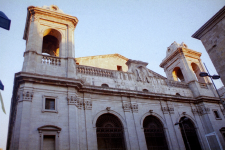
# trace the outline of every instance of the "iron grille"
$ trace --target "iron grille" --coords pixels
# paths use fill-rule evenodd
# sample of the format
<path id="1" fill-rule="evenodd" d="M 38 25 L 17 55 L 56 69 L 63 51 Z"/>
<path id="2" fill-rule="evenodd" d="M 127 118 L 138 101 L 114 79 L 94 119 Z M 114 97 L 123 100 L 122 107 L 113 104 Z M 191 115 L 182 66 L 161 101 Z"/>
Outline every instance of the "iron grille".
<path id="1" fill-rule="evenodd" d="M 152 116 L 147 116 L 144 120 L 143 124 L 145 136 L 147 146 L 148 150 L 168 150 L 168 146 L 167 145 L 163 127 L 161 123 L 156 117 Z"/>
<path id="2" fill-rule="evenodd" d="M 119 119 L 115 116 L 111 114 L 102 114 L 98 119 L 96 125 L 97 129 L 96 130 L 97 134 L 98 148 L 100 150 L 125 150 L 124 139 L 123 132 L 123 128 L 121 123 Z"/>

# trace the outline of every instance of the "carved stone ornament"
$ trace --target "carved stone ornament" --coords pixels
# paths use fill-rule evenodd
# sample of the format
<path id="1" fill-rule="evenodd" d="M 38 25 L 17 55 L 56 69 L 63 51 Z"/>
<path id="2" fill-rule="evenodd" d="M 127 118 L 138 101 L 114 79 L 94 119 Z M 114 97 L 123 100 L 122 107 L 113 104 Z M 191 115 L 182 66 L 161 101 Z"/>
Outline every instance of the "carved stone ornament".
<path id="1" fill-rule="evenodd" d="M 199 106 L 197 107 L 199 115 L 203 115 L 211 113 L 210 112 L 210 108 L 206 107 L 203 105 L 201 106 Z"/>
<path id="2" fill-rule="evenodd" d="M 153 112 L 153 110 L 149 110 L 149 113 L 152 114 Z"/>
<path id="3" fill-rule="evenodd" d="M 106 107 L 106 110 L 109 111 L 111 110 L 111 107 Z"/>
<path id="4" fill-rule="evenodd" d="M 169 114 L 167 113 L 174 114 L 174 108 L 172 107 L 162 107 L 162 110 L 164 114 Z"/>
<path id="5" fill-rule="evenodd" d="M 131 108 L 134 113 L 138 113 L 138 104 L 137 103 L 133 103 L 132 105 L 131 103 Z"/>
<path id="6" fill-rule="evenodd" d="M 92 101 L 90 100 L 85 100 L 84 104 L 85 108 L 85 110 L 91 110 L 92 108 Z"/>
<path id="7" fill-rule="evenodd" d="M 122 108 L 123 106 L 124 112 L 130 112 L 131 108 L 131 106 L 129 102 L 124 102 Z"/>
<path id="8" fill-rule="evenodd" d="M 33 97 L 33 92 L 29 91 L 23 91 L 21 96 L 19 93 L 17 97 L 18 101 L 32 101 Z"/>
<path id="9" fill-rule="evenodd" d="M 198 115 L 198 110 L 197 109 L 193 109 L 192 107 L 192 113 L 196 115 L 197 113 Z"/>
<path id="10" fill-rule="evenodd" d="M 74 96 L 67 97 L 68 103 L 68 105 L 74 105 L 78 108 L 81 109 L 83 106 L 83 102 L 84 101 L 80 100 L 76 95 Z"/>

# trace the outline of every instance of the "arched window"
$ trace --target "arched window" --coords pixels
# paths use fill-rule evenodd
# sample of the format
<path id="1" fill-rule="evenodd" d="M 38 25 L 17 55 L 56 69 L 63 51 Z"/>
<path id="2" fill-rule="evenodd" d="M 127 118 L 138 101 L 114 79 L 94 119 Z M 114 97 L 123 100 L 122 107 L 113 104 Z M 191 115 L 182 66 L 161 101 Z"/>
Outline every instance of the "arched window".
<path id="1" fill-rule="evenodd" d="M 199 82 L 204 83 L 205 83 L 204 78 L 199 76 L 199 75 L 201 71 L 198 66 L 197 64 L 193 63 L 191 63 L 192 68 L 196 77 Z"/>
<path id="2" fill-rule="evenodd" d="M 57 56 L 58 58 L 59 54 L 60 44 L 61 40 L 61 36 L 60 32 L 54 29 L 48 29 L 44 31 L 43 38 L 42 53 L 48 54 L 52 56 Z"/>
<path id="3" fill-rule="evenodd" d="M 176 96 L 182 96 L 178 93 L 176 93 Z"/>
<path id="4" fill-rule="evenodd" d="M 150 92 L 146 89 L 143 89 L 143 92 Z"/>
<path id="5" fill-rule="evenodd" d="M 182 72 L 180 68 L 179 67 L 175 67 L 172 73 L 174 80 L 177 81 L 185 82 L 185 80 Z"/>
<path id="6" fill-rule="evenodd" d="M 145 137 L 148 150 L 168 150 L 168 148 L 164 132 L 163 126 L 159 120 L 159 119 L 153 116 L 147 116 L 144 120 L 143 124 Z"/>
<path id="7" fill-rule="evenodd" d="M 100 150 L 125 150 L 124 136 L 123 131 L 123 127 L 120 121 L 115 115 L 109 114 L 102 114 L 97 120 L 96 125 L 97 129 L 96 130 L 97 134 L 97 138 L 98 148 Z"/>
<path id="8" fill-rule="evenodd" d="M 186 150 L 201 150 L 201 146 L 200 146 L 196 131 L 195 127 L 194 126 L 194 125 L 190 119 L 185 120 L 183 119 L 187 117 L 182 117 L 180 120 L 180 122 L 183 122 L 179 124 L 181 131 L 182 135 Z M 188 144 L 189 142 L 189 146 Z M 190 145 L 190 149 L 189 147 Z"/>
<path id="9" fill-rule="evenodd" d="M 101 87 L 108 88 L 109 88 L 108 84 L 102 84 Z"/>

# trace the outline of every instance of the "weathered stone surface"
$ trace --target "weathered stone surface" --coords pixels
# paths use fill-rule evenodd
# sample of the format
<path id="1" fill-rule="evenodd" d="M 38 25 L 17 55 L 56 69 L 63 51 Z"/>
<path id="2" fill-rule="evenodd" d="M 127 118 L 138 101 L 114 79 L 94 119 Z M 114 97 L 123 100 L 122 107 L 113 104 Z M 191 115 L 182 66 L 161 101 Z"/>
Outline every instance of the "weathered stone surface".
<path id="1" fill-rule="evenodd" d="M 218 136 L 223 147 L 225 148 L 225 144 L 222 135 L 219 131 L 223 126 L 225 122 L 218 99 L 210 82 L 206 79 L 205 83 L 200 83 L 194 75 L 194 71 L 191 63 L 195 63 L 204 71 L 204 67 L 201 66 L 200 53 L 189 49 L 183 42 L 181 45 L 170 46 L 172 52 L 168 53 L 166 58 L 161 65 L 165 70 L 167 78 L 160 75 L 147 68 L 147 63 L 135 60 L 130 60 L 118 54 L 84 57 L 75 59 L 74 45 L 73 40 L 74 29 L 77 23 L 77 18 L 65 14 L 55 6 L 33 7 L 28 7 L 28 16 L 24 37 L 27 41 L 27 46 L 24 56 L 24 62 L 22 72 L 16 73 L 15 78 L 10 117 L 8 136 L 7 149 L 16 149 L 20 150 L 27 149 L 43 149 L 43 136 L 48 135 L 55 135 L 56 149 L 62 149 L 66 150 L 78 149 L 82 150 L 89 149 L 98 149 L 98 142 L 96 130 L 96 123 L 99 117 L 104 114 L 111 114 L 117 117 L 122 125 L 125 149 L 136 149 L 147 150 L 147 147 L 143 123 L 146 117 L 151 116 L 155 116 L 162 125 L 165 138 L 168 148 L 172 150 L 185 149 L 180 127 L 173 125 L 183 117 L 189 118 L 193 123 L 202 149 L 209 149 L 205 134 L 214 131 Z M 62 37 L 58 56 L 43 55 L 41 45 L 45 30 L 51 28 L 59 31 Z M 172 70 L 176 67 L 180 67 L 184 75 L 185 82 L 176 81 L 173 77 Z M 46 97 L 55 102 L 54 110 L 46 110 Z M 217 110 L 221 117 L 219 120 L 214 118 L 213 110 Z M 117 65 L 122 66 L 123 71 L 117 71 Z M 43 131 L 39 129 L 44 126 Z"/>

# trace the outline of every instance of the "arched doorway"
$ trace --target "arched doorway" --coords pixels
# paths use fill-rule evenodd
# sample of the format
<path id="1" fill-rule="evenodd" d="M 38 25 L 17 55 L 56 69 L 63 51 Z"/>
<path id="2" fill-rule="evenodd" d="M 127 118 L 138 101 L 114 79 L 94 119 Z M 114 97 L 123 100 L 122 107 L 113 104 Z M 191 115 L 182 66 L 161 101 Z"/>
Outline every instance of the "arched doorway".
<path id="1" fill-rule="evenodd" d="M 182 117 L 179 122 L 183 122 L 179 124 L 181 131 L 182 135 L 186 150 L 201 150 L 201 148 L 197 135 L 196 130 L 194 126 L 194 125 L 190 119 L 185 119 L 185 120 L 183 119 L 187 117 Z M 189 142 L 189 146 L 188 144 Z M 190 149 L 189 147 L 190 145 Z"/>
<path id="2" fill-rule="evenodd" d="M 179 67 L 175 67 L 172 73 L 172 75 L 175 81 L 185 82 L 185 80 L 182 72 L 180 68 Z"/>
<path id="3" fill-rule="evenodd" d="M 148 150 L 168 150 L 168 148 L 165 135 L 164 133 L 164 129 L 162 124 L 159 120 L 159 119 L 154 116 L 148 116 L 144 119 L 143 124 L 145 137 Z"/>
<path id="4" fill-rule="evenodd" d="M 96 126 L 98 149 L 101 150 L 125 150 L 124 136 L 123 129 L 121 122 L 115 115 L 107 113 L 102 115 L 97 119 Z"/>
<path id="5" fill-rule="evenodd" d="M 57 57 L 59 56 L 59 52 L 60 46 L 61 36 L 60 32 L 54 29 L 49 29 L 45 30 L 43 34 L 43 38 L 42 53 L 44 53 L 48 54 L 52 56 L 57 56 Z"/>

